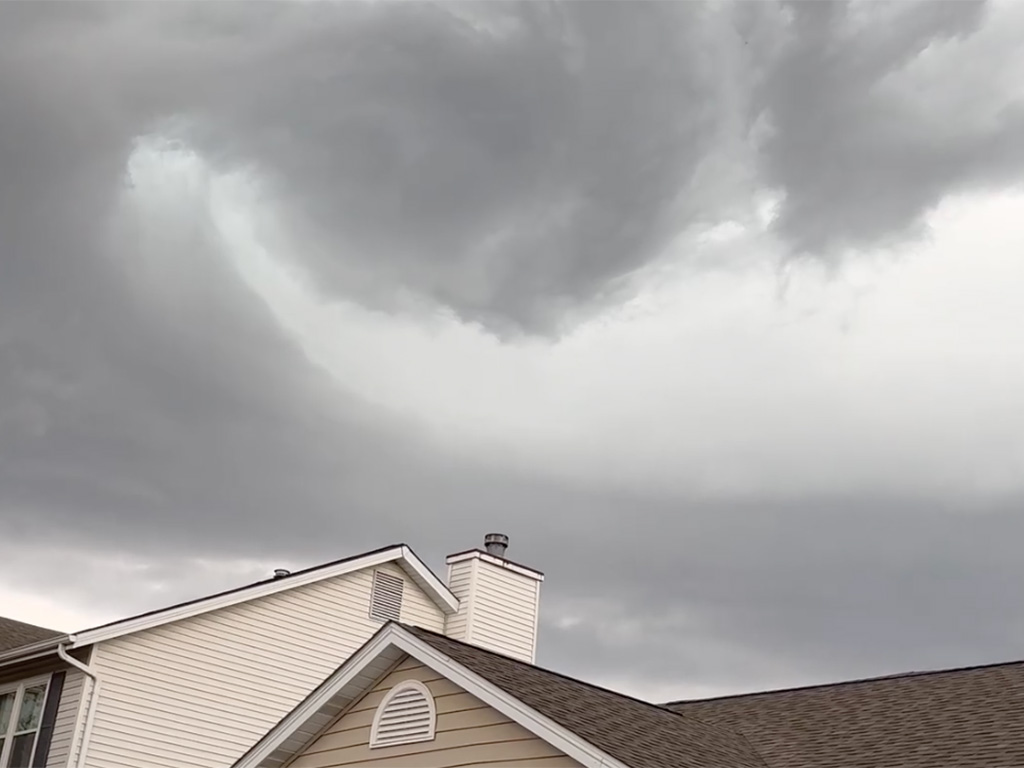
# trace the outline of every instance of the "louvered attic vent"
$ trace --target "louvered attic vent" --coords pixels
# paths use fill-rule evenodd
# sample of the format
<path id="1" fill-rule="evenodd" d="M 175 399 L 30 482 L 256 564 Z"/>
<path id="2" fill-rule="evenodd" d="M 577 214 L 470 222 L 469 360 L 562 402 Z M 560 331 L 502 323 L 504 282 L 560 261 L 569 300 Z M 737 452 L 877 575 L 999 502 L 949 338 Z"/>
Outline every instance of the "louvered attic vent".
<path id="1" fill-rule="evenodd" d="M 382 571 L 375 571 L 373 577 L 373 584 L 371 594 L 370 617 L 382 621 L 400 621 L 404 584 L 401 578 Z"/>
<path id="2" fill-rule="evenodd" d="M 427 687 L 418 681 L 405 681 L 395 686 L 385 697 L 377 709 L 372 725 L 370 739 L 370 749 L 433 740 L 435 731 L 436 717 L 434 701 Z"/>

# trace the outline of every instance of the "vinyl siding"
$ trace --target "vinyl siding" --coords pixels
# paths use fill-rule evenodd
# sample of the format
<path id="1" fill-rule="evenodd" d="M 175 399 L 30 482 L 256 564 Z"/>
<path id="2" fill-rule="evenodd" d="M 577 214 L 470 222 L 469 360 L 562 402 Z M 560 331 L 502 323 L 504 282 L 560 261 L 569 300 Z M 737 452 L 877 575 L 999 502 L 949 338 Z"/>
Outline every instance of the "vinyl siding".
<path id="1" fill-rule="evenodd" d="M 449 567 L 449 587 L 460 600 L 459 612 L 448 617 L 447 632 L 448 636 L 531 663 L 535 661 L 536 638 L 541 582 L 477 557 L 452 563 Z"/>
<path id="2" fill-rule="evenodd" d="M 86 764 L 91 768 L 227 768 L 383 625 L 368 616 L 373 569 L 367 570 L 296 588 L 102 643 L 93 658 L 103 682 Z M 443 613 L 396 564 L 385 564 L 378 569 L 404 578 L 402 621 L 436 631 L 443 629 Z"/>
<path id="3" fill-rule="evenodd" d="M 47 763 L 47 768 L 64 768 L 68 763 L 69 756 L 73 741 L 85 679 L 85 675 L 81 672 L 74 669 L 68 669 L 61 698 L 58 708 Z"/>
<path id="4" fill-rule="evenodd" d="M 480 560 L 478 564 L 472 611 L 472 643 L 495 650 L 530 663 L 534 662 L 540 582 Z"/>
<path id="5" fill-rule="evenodd" d="M 289 764 L 289 768 L 440 768 L 495 765 L 523 768 L 579 768 L 579 764 L 500 713 L 418 662 L 407 658 L 343 715 Z M 369 748 L 370 729 L 376 708 L 394 685 L 409 679 L 419 680 L 427 686 L 434 697 L 437 714 L 436 737 L 431 741 L 373 749 Z"/>
<path id="6" fill-rule="evenodd" d="M 463 560 L 450 565 L 448 571 L 448 588 L 459 598 L 460 604 L 457 612 L 447 616 L 445 632 L 449 637 L 468 642 L 468 621 L 469 603 L 468 598 L 472 584 L 474 567 L 477 561 L 473 560 Z"/>

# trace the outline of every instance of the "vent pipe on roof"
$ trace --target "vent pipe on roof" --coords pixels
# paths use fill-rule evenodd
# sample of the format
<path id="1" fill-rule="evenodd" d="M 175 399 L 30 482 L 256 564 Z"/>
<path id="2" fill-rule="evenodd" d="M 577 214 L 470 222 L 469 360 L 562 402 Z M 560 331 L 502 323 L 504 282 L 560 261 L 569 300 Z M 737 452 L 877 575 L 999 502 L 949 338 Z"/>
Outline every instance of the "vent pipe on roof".
<path id="1" fill-rule="evenodd" d="M 509 536 L 499 533 L 487 533 L 484 538 L 484 545 L 487 553 L 500 558 L 504 558 L 509 542 Z"/>
<path id="2" fill-rule="evenodd" d="M 290 571 L 282 568 L 277 568 L 279 569 L 275 569 L 273 577 L 275 580 L 284 578 L 292 574 Z"/>

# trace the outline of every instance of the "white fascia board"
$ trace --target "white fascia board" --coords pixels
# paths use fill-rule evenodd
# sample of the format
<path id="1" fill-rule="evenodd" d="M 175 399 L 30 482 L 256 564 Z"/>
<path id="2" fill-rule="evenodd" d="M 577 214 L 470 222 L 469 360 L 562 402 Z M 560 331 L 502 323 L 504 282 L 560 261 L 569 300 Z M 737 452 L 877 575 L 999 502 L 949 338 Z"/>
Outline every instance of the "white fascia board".
<path id="1" fill-rule="evenodd" d="M 408 546 L 402 545 L 402 551 L 401 566 L 410 573 L 419 584 L 434 600 L 446 614 L 452 614 L 458 611 L 459 600 L 451 591 L 415 554 Z"/>
<path id="2" fill-rule="evenodd" d="M 260 768 L 262 761 L 269 757 L 349 683 L 380 653 L 392 646 L 414 658 L 587 768 L 625 768 L 629 767 L 456 662 L 414 636 L 400 626 L 391 623 L 353 656 L 327 681 L 289 714 L 232 768 Z M 363 690 L 351 699 L 364 695 Z"/>
<path id="3" fill-rule="evenodd" d="M 478 550 L 474 550 L 446 557 L 446 564 L 450 565 L 459 562 L 472 559 L 476 559 L 519 574 L 540 582 L 544 582 L 544 574 L 526 567 L 508 561 Z"/>
<path id="4" fill-rule="evenodd" d="M 72 649 L 107 641 L 132 633 L 145 630 L 299 587 L 373 567 L 396 561 L 418 579 L 428 593 L 448 613 L 457 611 L 458 599 L 430 571 L 407 546 L 398 546 L 361 557 L 349 559 L 335 565 L 311 569 L 283 578 L 269 581 L 164 610 L 67 635 L 68 647 Z"/>

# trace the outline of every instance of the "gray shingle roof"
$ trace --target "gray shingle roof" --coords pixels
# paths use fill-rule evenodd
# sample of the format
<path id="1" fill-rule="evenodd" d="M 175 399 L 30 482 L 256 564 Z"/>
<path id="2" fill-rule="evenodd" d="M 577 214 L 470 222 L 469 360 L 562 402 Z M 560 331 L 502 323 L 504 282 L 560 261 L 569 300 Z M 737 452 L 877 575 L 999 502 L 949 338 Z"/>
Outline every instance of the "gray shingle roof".
<path id="1" fill-rule="evenodd" d="M 0 652 L 11 650 L 43 640 L 60 636 L 62 633 L 11 619 L 0 617 Z"/>
<path id="2" fill-rule="evenodd" d="M 1024 767 L 1024 661 L 1003 664 L 894 676 L 820 686 L 706 700 L 677 702 L 666 705 L 675 711 L 743 733 L 771 768 L 1014 768 Z"/>
<path id="3" fill-rule="evenodd" d="M 407 630 L 445 655 L 608 754 L 633 768 L 767 768 L 745 738 L 722 727 L 705 723 L 695 717 L 673 713 L 667 709 L 603 689 L 415 627 L 403 625 Z"/>

